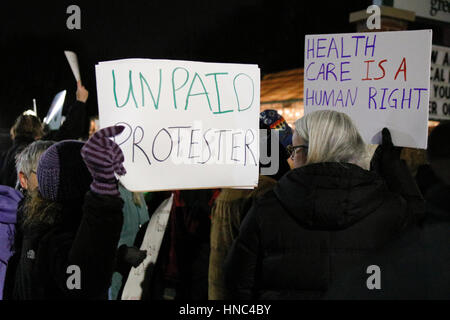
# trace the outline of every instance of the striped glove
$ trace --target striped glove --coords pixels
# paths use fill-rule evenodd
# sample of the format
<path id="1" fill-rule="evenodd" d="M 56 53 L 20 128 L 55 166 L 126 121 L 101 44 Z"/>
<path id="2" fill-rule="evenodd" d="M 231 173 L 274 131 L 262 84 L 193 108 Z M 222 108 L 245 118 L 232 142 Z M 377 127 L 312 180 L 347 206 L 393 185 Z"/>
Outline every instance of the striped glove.
<path id="1" fill-rule="evenodd" d="M 114 174 L 123 175 L 127 173 L 123 166 L 124 156 L 119 146 L 109 138 L 119 134 L 124 130 L 124 126 L 111 126 L 97 131 L 87 142 L 81 150 L 81 154 L 85 163 L 93 178 L 93 181 L 90 187 L 93 192 L 103 195 L 120 196 L 120 195 L 116 178 Z"/>

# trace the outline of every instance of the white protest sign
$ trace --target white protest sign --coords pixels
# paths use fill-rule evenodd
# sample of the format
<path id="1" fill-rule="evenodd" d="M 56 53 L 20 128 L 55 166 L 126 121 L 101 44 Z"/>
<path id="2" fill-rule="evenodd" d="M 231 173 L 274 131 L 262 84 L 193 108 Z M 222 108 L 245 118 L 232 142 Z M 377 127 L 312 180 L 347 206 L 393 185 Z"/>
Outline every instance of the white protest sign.
<path id="1" fill-rule="evenodd" d="M 381 131 L 385 126 L 390 130 L 394 145 L 407 147 L 427 149 L 428 111 L 430 84 L 430 61 L 432 34 L 431 30 L 415 31 L 383 32 L 344 34 L 310 35 L 305 37 L 304 105 L 306 114 L 318 110 L 333 110 L 346 113 L 351 117 L 366 143 L 378 145 L 381 141 Z"/>
<path id="2" fill-rule="evenodd" d="M 450 47 L 434 46 L 432 47 L 431 64 L 431 88 L 429 114 L 431 120 L 450 120 Z"/>
<path id="3" fill-rule="evenodd" d="M 142 293 L 142 288 L 141 284 L 145 277 L 145 274 L 149 265 L 156 263 L 159 252 L 170 214 L 173 202 L 173 193 L 171 197 L 162 202 L 160 206 L 154 212 L 148 224 L 140 250 L 144 250 L 147 251 L 147 255 L 143 262 L 136 268 L 132 267 L 123 290 L 122 296 L 121 300 L 140 300 Z"/>
<path id="4" fill-rule="evenodd" d="M 66 57 L 73 73 L 76 80 L 76 81 L 80 81 L 81 79 L 80 74 L 78 61 L 77 56 L 74 52 L 70 51 L 64 51 Z"/>
<path id="5" fill-rule="evenodd" d="M 124 166 L 128 173 L 119 179 L 128 190 L 139 191 L 190 189 L 225 187 L 254 187 L 258 184 L 259 161 L 259 144 L 260 71 L 257 65 L 207 63 L 182 61 L 139 59 L 128 59 L 99 63 L 96 67 L 96 71 L 100 126 L 124 125 L 126 130 L 114 140 L 120 145 L 125 157 Z"/>

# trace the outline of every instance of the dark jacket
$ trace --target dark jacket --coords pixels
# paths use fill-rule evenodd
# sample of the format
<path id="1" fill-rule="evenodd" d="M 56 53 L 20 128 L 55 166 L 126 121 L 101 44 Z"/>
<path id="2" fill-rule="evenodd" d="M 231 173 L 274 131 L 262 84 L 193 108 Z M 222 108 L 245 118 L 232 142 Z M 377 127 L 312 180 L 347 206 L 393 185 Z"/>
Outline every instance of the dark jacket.
<path id="1" fill-rule="evenodd" d="M 0 185 L 5 185 L 10 187 L 15 188 L 17 183 L 16 158 L 17 155 L 22 151 L 30 144 L 35 140 L 32 138 L 21 136 L 17 136 L 13 142 L 13 144 L 7 152 L 5 153 L 2 165 L 0 169 Z"/>
<path id="2" fill-rule="evenodd" d="M 328 298 L 335 299 L 450 299 L 450 252 L 449 248 L 450 242 L 450 186 L 436 180 L 436 184 L 429 186 L 425 195 L 426 205 L 426 214 L 425 219 L 421 225 L 407 233 L 389 247 L 371 256 L 367 262 L 380 266 L 382 285 L 380 290 L 367 290 L 365 283 L 366 274 L 359 269 L 349 270 L 348 274 L 339 279 L 329 293 Z"/>
<path id="3" fill-rule="evenodd" d="M 425 195 L 427 213 L 424 224 L 427 227 L 431 226 L 434 224 L 446 223 L 450 222 L 450 185 L 446 185 L 441 182 L 437 182 L 434 186 L 430 187 Z"/>
<path id="4" fill-rule="evenodd" d="M 192 190 L 174 191 L 174 200 L 168 222 L 158 255 L 156 263 L 148 265 L 142 285 L 143 290 L 141 300 L 195 300 L 208 300 L 208 280 L 210 219 L 211 208 L 217 194 L 216 190 L 208 190 Z M 136 237 L 135 246 L 139 248 L 142 244 L 148 224 L 147 222 L 141 228 Z M 169 197 L 171 193 L 161 192 L 162 198 Z M 152 211 L 149 211 L 151 222 Z M 149 209 L 155 206 L 150 204 Z M 127 278 L 126 272 L 123 278 Z"/>
<path id="5" fill-rule="evenodd" d="M 66 299 L 107 299 L 116 256 L 117 244 L 119 240 L 123 219 L 122 210 L 123 202 L 119 197 L 103 196 L 88 191 L 84 200 L 74 201 L 69 205 L 63 205 L 62 217 L 56 224 L 25 227 L 20 260 L 16 273 L 13 297 L 17 300 Z M 69 278 L 74 272 L 69 272 L 68 266 L 78 266 L 81 272 L 81 289 L 70 290 L 67 285 Z M 82 208 L 77 203 L 82 203 Z"/>
<path id="6" fill-rule="evenodd" d="M 399 239 L 382 250 L 368 257 L 362 265 L 349 269 L 347 273 L 340 275 L 326 295 L 326 299 L 362 299 L 367 300 L 390 299 L 450 299 L 450 200 L 450 186 L 441 184 L 429 186 L 426 196 L 426 217 L 422 224 L 406 233 Z M 369 276 L 365 269 L 370 265 L 377 265 L 380 270 L 380 288 L 369 290 L 366 283 Z"/>
<path id="7" fill-rule="evenodd" d="M 84 136 L 85 132 L 86 110 L 86 104 L 80 101 L 76 101 L 70 105 L 66 115 L 66 119 L 58 130 L 51 131 L 46 134 L 43 139 L 46 140 L 61 141 L 65 140 L 78 139 Z"/>
<path id="8" fill-rule="evenodd" d="M 213 300 L 227 300 L 231 298 L 226 289 L 224 273 L 224 263 L 233 242 L 237 238 L 242 220 L 257 198 L 261 196 L 273 188 L 276 184 L 276 180 L 266 176 L 260 176 L 258 187 L 252 190 L 240 189 L 223 189 L 216 200 L 211 213 L 210 258 L 209 263 L 208 286 L 208 299 Z"/>
<path id="9" fill-rule="evenodd" d="M 232 248 L 226 263 L 226 274 L 227 282 L 234 298 L 243 299 L 312 299 L 321 298 L 335 278 L 346 271 L 350 267 L 358 264 L 366 256 L 395 238 L 401 231 L 413 222 L 415 217 L 410 213 L 405 199 L 389 190 L 383 179 L 376 174 L 351 164 L 321 163 L 294 169 L 283 177 L 273 191 L 270 191 L 253 206 L 244 220 L 239 235 Z"/>

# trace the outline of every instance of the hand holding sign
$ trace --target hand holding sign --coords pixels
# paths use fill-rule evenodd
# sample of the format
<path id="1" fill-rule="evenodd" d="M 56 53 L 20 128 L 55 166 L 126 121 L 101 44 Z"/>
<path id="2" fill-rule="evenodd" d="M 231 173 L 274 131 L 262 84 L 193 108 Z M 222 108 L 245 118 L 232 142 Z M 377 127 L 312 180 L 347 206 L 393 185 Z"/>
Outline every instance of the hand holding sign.
<path id="1" fill-rule="evenodd" d="M 128 265 L 130 265 L 135 268 L 137 268 L 144 260 L 147 256 L 147 251 L 145 250 L 141 250 L 135 247 L 131 247 L 124 245 L 123 244 L 119 250 L 120 254 L 119 255 L 124 262 Z"/>
<path id="2" fill-rule="evenodd" d="M 95 133 L 82 148 L 81 154 L 93 178 L 93 181 L 91 185 L 91 190 L 96 193 L 104 195 L 121 196 L 118 190 L 117 181 L 114 174 L 125 175 L 126 171 L 123 166 L 124 156 L 121 150 L 117 144 L 108 138 L 118 135 L 124 130 L 124 126 L 114 126 L 105 128 Z"/>
<path id="3" fill-rule="evenodd" d="M 77 89 L 76 96 L 77 100 L 81 102 L 86 103 L 87 99 L 88 99 L 89 93 L 86 89 L 81 83 L 81 81 L 77 81 Z"/>
<path id="4" fill-rule="evenodd" d="M 380 175 L 384 176 L 387 171 L 393 171 L 392 167 L 395 167 L 395 163 L 400 162 L 400 155 L 402 148 L 400 147 L 395 147 L 393 144 L 390 132 L 388 128 L 383 128 L 382 133 L 382 144 L 378 146 L 375 152 L 371 162 L 371 170 L 377 171 Z"/>
<path id="5" fill-rule="evenodd" d="M 420 220 L 425 211 L 423 197 L 414 179 L 404 161 L 400 159 L 400 155 L 402 148 L 394 146 L 389 129 L 383 127 L 382 134 L 382 143 L 376 150 L 371 162 L 371 170 L 376 171 L 385 181 L 390 191 L 401 195 L 406 201 L 410 209 L 409 215 L 408 219 L 416 220 Z"/>

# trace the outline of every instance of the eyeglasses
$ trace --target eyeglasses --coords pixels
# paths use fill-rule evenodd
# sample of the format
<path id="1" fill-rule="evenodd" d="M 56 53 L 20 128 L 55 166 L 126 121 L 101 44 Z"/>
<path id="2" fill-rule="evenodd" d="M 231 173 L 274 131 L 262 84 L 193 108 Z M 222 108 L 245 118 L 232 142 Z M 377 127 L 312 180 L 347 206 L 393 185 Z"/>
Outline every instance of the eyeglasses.
<path id="1" fill-rule="evenodd" d="M 291 158 L 296 154 L 296 150 L 302 148 L 308 150 L 308 146 L 306 145 L 297 145 L 299 146 L 288 145 L 286 149 L 288 153 Z"/>

